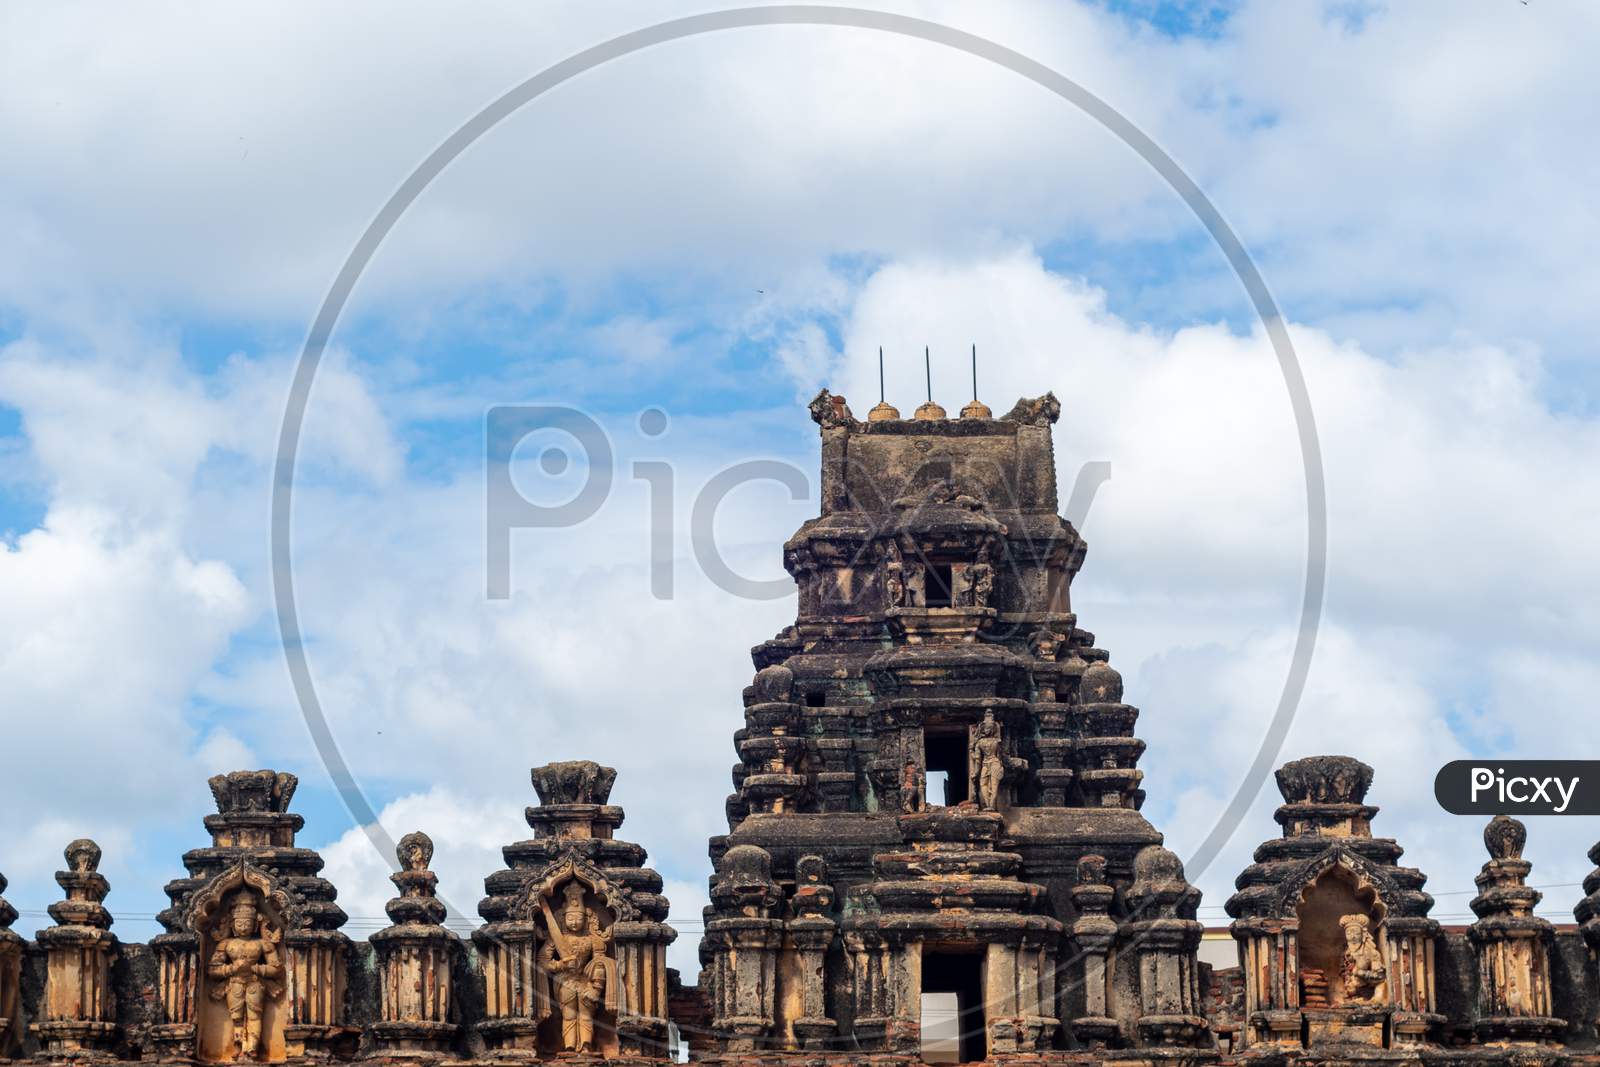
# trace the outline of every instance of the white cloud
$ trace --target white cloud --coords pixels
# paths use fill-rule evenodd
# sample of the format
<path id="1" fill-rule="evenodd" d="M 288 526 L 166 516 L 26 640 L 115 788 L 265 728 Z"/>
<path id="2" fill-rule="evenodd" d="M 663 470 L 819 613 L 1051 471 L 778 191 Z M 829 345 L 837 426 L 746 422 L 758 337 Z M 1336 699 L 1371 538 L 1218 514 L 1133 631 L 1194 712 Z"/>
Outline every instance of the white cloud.
<path id="1" fill-rule="evenodd" d="M 620 271 L 649 274 L 663 290 L 717 291 L 719 300 L 777 288 L 832 256 L 980 255 L 1009 243 L 1195 241 L 1201 232 L 1170 191 L 1124 146 L 1061 100 L 1007 71 L 924 42 L 851 29 L 766 27 L 678 42 L 627 58 L 572 81 L 503 124 L 459 158 L 410 211 L 365 278 L 358 306 L 403 315 L 490 282 L 538 285 L 553 275 L 580 289 Z M 1374 7 L 1358 22 L 1340 5 L 1242 4 L 1213 40 L 1177 39 L 1142 30 L 1097 7 L 904 3 L 891 7 L 990 36 L 1067 73 L 1126 114 L 1186 164 L 1261 257 L 1295 321 L 1325 322 L 1384 346 L 1437 340 L 1458 329 L 1483 338 L 1538 338 L 1569 372 L 1593 326 L 1595 218 L 1585 207 L 1596 159 L 1583 85 L 1600 33 L 1600 16 L 1587 7 L 1489 5 L 1468 10 L 1440 1 Z M 6 12 L 29 29 L 1 36 L 0 132 L 27 150 L 6 176 L 11 255 L 0 260 L 11 299 L 40 313 L 90 293 L 252 315 L 306 317 L 361 230 L 405 174 L 452 130 L 505 89 L 578 48 L 694 6 L 490 5 L 463 12 L 348 5 L 337 11 L 257 6 L 208 20 L 182 5 L 123 14 L 55 4 Z M 1156 314 L 1243 307 L 1221 260 L 1207 246 L 1160 253 L 1174 265 L 1127 295 Z"/>

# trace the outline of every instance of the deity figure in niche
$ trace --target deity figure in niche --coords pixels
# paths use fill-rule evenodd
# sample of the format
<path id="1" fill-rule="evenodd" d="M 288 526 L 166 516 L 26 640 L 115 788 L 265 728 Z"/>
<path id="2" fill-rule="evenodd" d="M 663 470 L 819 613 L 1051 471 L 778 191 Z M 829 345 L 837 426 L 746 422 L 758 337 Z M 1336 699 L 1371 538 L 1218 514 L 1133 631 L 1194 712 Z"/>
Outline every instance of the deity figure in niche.
<path id="1" fill-rule="evenodd" d="M 981 608 L 986 607 L 993 589 L 994 569 L 989 563 L 977 562 L 967 569 L 962 599 L 965 606 Z"/>
<path id="2" fill-rule="evenodd" d="M 926 803 L 923 793 L 924 784 L 923 777 L 915 763 L 908 760 L 904 765 L 900 786 L 901 810 L 908 812 L 919 812 L 925 809 Z"/>
<path id="3" fill-rule="evenodd" d="M 1371 1003 L 1377 999 L 1379 988 L 1387 975 L 1381 954 L 1371 932 L 1369 918 L 1362 914 L 1346 914 L 1339 921 L 1345 940 L 1342 971 L 1346 1002 Z"/>
<path id="4" fill-rule="evenodd" d="M 552 998 L 560 1007 L 562 1018 L 562 1049 L 585 1054 L 594 1051 L 593 1037 L 595 1017 L 598 1011 L 616 1011 L 616 961 L 608 955 L 612 940 L 611 930 L 602 928 L 599 914 L 585 903 L 585 887 L 574 879 L 564 889 L 565 900 L 560 923 L 556 921 L 548 897 L 541 898 L 548 936 L 539 953 L 540 966 L 552 977 Z"/>
<path id="5" fill-rule="evenodd" d="M 260 911 L 254 891 L 242 888 L 230 898 L 222 923 L 214 933 L 215 949 L 208 963 L 207 974 L 214 981 L 209 991 L 212 999 L 225 1002 L 231 1026 L 231 1039 L 237 1058 L 260 1058 L 263 1008 L 268 999 L 276 999 L 282 994 L 285 971 L 280 949 L 282 935 Z"/>
<path id="6" fill-rule="evenodd" d="M 973 795 L 981 811 L 998 811 L 1000 794 L 1006 771 L 1006 762 L 1002 750 L 1001 731 L 991 711 L 986 711 L 983 719 L 974 732 L 970 748 L 969 761 L 974 784 Z"/>

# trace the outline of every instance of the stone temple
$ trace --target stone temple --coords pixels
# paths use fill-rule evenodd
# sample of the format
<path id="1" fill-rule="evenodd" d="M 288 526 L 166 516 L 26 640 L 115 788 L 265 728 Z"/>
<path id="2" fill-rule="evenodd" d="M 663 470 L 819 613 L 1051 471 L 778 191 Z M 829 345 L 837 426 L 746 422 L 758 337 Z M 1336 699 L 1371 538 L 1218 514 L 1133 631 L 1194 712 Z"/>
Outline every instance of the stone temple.
<path id="1" fill-rule="evenodd" d="M 1523 824 L 1501 815 L 1488 823 L 1469 927 L 1440 925 L 1422 871 L 1403 865 L 1399 843 L 1373 835 L 1372 768 L 1345 755 L 1294 759 L 1277 772 L 1279 834 L 1260 845 L 1226 904 L 1237 964 L 1218 967 L 1200 961 L 1199 893 L 1143 814 L 1142 743 L 1118 673 L 1074 613 L 1070 589 L 1086 548 L 1059 511 L 1051 429 L 1060 412 L 1054 396 L 1022 401 L 999 419 L 975 400 L 953 419 L 931 401 L 907 419 L 882 402 L 862 421 L 826 390 L 810 406 L 822 436 L 821 510 L 783 548 L 800 596 L 797 622 L 754 649 L 724 834 L 715 837 L 696 984 L 665 966 L 677 932 L 644 848 L 618 837 L 625 813 L 609 802 L 615 771 L 588 760 L 535 766 L 529 838 L 504 846 L 505 869 L 488 874 L 470 937 L 447 927 L 428 835 L 418 829 L 399 841 L 386 929 L 355 941 L 317 853 L 298 844 L 293 774 L 243 770 L 211 779 L 210 842 L 187 853 L 149 945 L 118 939 L 99 847 L 87 838 L 68 843 L 50 924 L 29 940 L 13 929 L 19 912 L 0 897 L 0 1061 L 106 1064 L 340 1063 L 659 1064 L 678 1056 L 728 1067 L 975 1062 L 1002 1064 L 1519 1065 L 1600 1067 L 1600 844 L 1571 925 L 1538 916 Z M 934 1040 L 933 1000 L 952 1005 L 949 1033 Z"/>

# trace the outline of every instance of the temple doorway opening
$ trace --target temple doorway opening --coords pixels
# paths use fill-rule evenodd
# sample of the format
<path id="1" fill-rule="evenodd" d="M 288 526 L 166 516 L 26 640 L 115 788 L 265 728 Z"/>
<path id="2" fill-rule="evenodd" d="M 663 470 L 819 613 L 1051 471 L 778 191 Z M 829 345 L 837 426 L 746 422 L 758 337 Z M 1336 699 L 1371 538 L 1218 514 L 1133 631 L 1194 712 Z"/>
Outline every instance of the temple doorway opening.
<path id="1" fill-rule="evenodd" d="M 969 781 L 968 754 L 968 741 L 965 730 L 958 727 L 952 731 L 927 730 L 924 735 L 925 801 L 929 807 L 939 806 L 952 807 L 968 799 Z"/>
<path id="2" fill-rule="evenodd" d="M 922 964 L 923 1048 L 928 1051 L 929 1023 L 934 1023 L 933 1038 L 954 1037 L 954 1041 L 945 1040 L 938 1051 L 952 1057 L 934 1062 L 976 1063 L 987 1059 L 987 1034 L 983 987 L 983 957 L 982 952 L 924 945 Z M 954 1009 L 954 1023 L 946 1022 L 943 1014 L 929 1011 L 941 1008 Z"/>

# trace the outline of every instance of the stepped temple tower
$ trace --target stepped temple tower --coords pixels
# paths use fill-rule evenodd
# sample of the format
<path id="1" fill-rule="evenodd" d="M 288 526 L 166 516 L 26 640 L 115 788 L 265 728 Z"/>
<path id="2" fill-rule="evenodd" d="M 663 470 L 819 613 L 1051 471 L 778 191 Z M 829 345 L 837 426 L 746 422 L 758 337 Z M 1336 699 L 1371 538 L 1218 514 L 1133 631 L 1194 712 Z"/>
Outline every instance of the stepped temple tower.
<path id="1" fill-rule="evenodd" d="M 1000 419 L 976 403 L 952 421 L 934 404 L 907 420 L 883 404 L 864 422 L 826 390 L 810 406 L 822 436 L 821 512 L 785 544 L 784 563 L 800 589 L 797 623 L 753 650 L 756 677 L 747 691 L 726 835 L 711 842 L 714 876 L 702 955 L 714 1031 L 729 1058 L 755 1050 L 852 1048 L 885 1053 L 917 1053 L 923 993 L 955 994 L 966 1060 L 1063 1046 L 1184 1049 L 1212 1043 L 1198 1004 L 1196 892 L 1144 816 L 1135 708 L 1124 703 L 1121 678 L 1072 611 L 1071 583 L 1084 559 L 1084 543 L 1059 511 L 1051 428 L 1061 410 L 1053 395 L 1020 402 Z"/>

